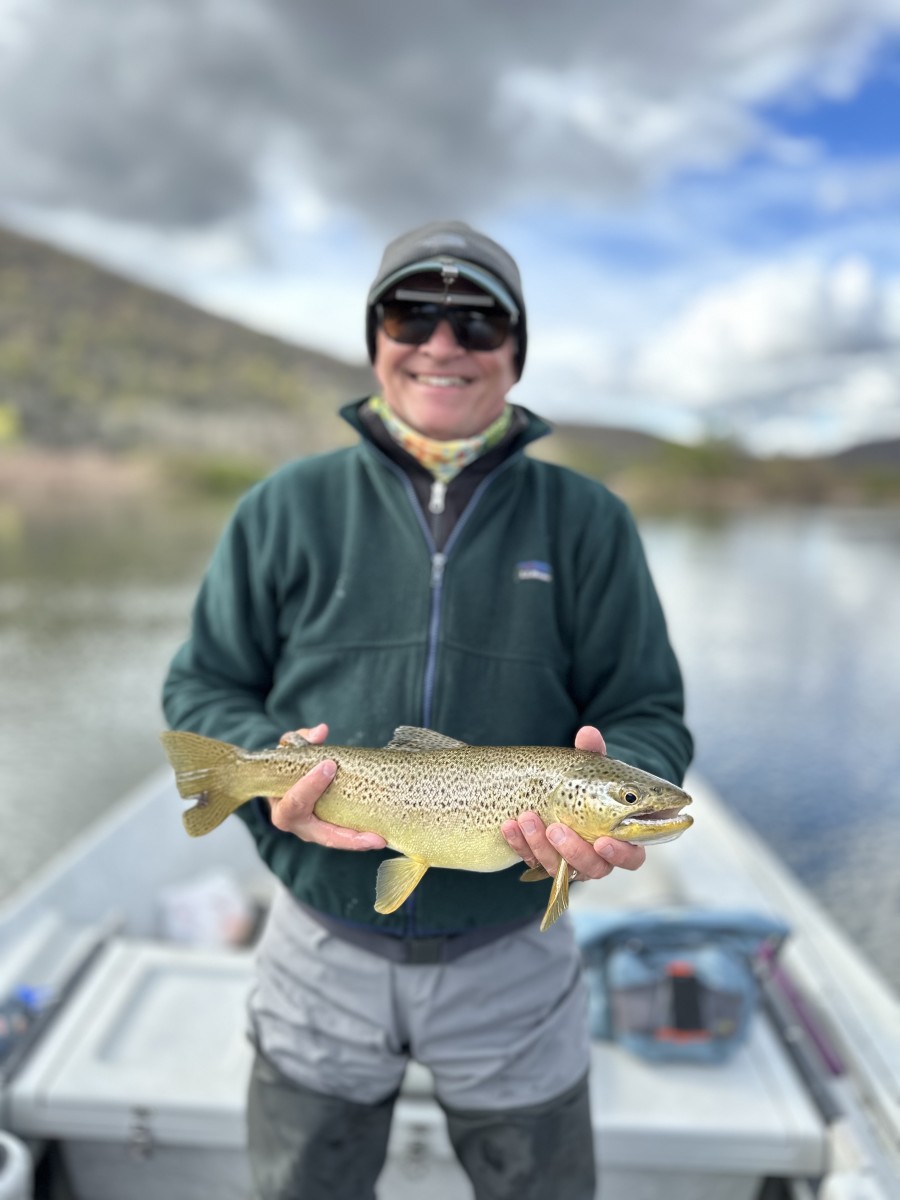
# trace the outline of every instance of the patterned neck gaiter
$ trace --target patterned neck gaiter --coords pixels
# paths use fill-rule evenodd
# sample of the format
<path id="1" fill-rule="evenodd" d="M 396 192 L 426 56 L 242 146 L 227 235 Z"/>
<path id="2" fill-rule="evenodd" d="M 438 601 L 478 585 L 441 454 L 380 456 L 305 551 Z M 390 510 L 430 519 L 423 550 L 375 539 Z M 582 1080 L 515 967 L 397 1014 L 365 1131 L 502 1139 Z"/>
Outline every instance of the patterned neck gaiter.
<path id="1" fill-rule="evenodd" d="M 483 432 L 473 437 L 444 441 L 432 439 L 414 430 L 395 414 L 381 396 L 374 396 L 369 399 L 367 407 L 380 418 L 391 437 L 420 463 L 437 481 L 446 485 L 463 469 L 502 440 L 510 427 L 513 413 L 511 406 L 507 404 L 499 417 Z"/>

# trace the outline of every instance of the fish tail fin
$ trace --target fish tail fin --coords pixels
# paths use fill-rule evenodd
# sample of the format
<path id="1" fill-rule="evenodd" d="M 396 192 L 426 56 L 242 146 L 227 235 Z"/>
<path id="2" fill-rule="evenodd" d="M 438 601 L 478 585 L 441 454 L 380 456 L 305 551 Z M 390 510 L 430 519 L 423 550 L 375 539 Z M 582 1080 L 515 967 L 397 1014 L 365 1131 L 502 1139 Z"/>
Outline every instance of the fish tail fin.
<path id="1" fill-rule="evenodd" d="M 542 932 L 547 930 L 569 907 L 569 891 L 570 869 L 569 865 L 565 860 L 561 859 L 556 873 L 545 913 L 540 928 Z"/>
<path id="2" fill-rule="evenodd" d="M 240 755 L 238 748 L 230 744 L 189 732 L 169 731 L 160 735 L 163 747 L 175 772 L 176 785 L 182 799 L 197 798 L 197 803 L 183 813 L 183 823 L 190 836 L 197 837 L 209 832 L 220 824 L 247 799 L 234 790 L 235 771 Z"/>

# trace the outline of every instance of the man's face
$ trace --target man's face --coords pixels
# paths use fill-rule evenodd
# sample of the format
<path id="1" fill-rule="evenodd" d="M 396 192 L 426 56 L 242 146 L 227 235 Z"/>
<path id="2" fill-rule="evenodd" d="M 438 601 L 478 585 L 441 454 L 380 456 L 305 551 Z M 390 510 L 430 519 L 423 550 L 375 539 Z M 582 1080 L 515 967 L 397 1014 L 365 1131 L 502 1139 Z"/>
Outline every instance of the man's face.
<path id="1" fill-rule="evenodd" d="M 449 323 L 441 319 L 428 340 L 418 345 L 409 345 L 392 340 L 381 327 L 377 329 L 374 369 L 384 400 L 399 417 L 417 431 L 438 441 L 474 436 L 483 431 L 502 413 L 508 392 L 516 381 L 516 338 L 510 334 L 497 350 L 481 351 L 466 350 L 460 346 Z"/>

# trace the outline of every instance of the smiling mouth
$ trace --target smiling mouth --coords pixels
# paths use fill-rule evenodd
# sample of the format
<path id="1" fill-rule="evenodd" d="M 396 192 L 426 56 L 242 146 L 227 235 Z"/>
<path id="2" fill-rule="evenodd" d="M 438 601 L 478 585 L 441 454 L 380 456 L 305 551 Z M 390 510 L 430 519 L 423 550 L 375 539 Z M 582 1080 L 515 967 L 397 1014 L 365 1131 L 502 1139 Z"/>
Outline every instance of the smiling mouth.
<path id="1" fill-rule="evenodd" d="M 412 376 L 417 383 L 430 387 L 445 388 L 455 388 L 467 386 L 471 382 L 468 378 L 456 375 L 444 375 L 413 373 Z"/>

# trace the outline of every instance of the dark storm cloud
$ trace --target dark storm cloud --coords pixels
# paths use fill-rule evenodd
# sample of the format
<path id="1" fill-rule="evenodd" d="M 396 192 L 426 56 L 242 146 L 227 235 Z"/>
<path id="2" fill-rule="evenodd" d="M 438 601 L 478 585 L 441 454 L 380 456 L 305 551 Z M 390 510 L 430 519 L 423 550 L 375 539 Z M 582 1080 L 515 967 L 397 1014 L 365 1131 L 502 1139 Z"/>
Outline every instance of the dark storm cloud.
<path id="1" fill-rule="evenodd" d="M 165 226 L 193 227 L 246 212 L 258 198 L 269 170 L 290 171 L 330 202 L 363 210 L 389 225 L 424 213 L 474 212 L 511 198 L 597 200 L 630 194 L 680 165 L 719 165 L 768 138 L 763 126 L 745 114 L 744 103 L 801 74 L 804 59 L 861 56 L 878 0 L 763 0 L 750 11 L 738 3 L 725 21 L 720 3 L 698 0 L 673 8 L 657 0 L 621 3 L 463 0 L 436 6 L 405 0 L 37 0 L 28 7 L 19 39 L 0 61 L 0 202 L 79 209 Z"/>

